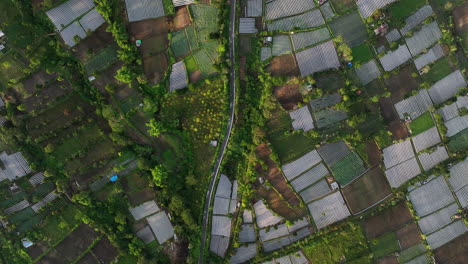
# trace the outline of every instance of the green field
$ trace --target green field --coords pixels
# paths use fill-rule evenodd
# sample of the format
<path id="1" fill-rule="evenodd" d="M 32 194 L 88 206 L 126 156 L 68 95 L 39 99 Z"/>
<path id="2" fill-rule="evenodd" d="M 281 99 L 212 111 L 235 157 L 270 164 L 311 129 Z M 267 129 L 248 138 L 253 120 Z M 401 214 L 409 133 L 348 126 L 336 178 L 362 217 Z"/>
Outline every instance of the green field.
<path id="1" fill-rule="evenodd" d="M 430 112 L 425 113 L 414 120 L 409 124 L 409 129 L 410 127 L 413 136 L 417 135 L 435 126 L 432 116 Z"/>
<path id="2" fill-rule="evenodd" d="M 184 29 L 176 32 L 172 33 L 171 45 L 171 49 L 176 57 L 181 57 L 186 54 L 190 52 L 190 48 L 188 40 Z"/>
<path id="3" fill-rule="evenodd" d="M 429 83 L 434 83 L 442 79 L 448 75 L 453 72 L 451 65 L 456 59 L 455 58 L 450 56 L 451 57 L 445 57 L 439 60 L 430 66 L 430 68 L 429 72 L 423 75 L 422 76 L 425 81 Z"/>
<path id="4" fill-rule="evenodd" d="M 346 263 L 367 264 L 372 263 L 370 256 L 370 252 L 364 236 L 361 227 L 352 223 L 349 223 L 339 230 L 327 234 L 317 238 L 302 246 L 303 252 L 312 263 L 329 264 L 344 263 L 342 259 L 346 259 Z"/>
<path id="5" fill-rule="evenodd" d="M 74 228 L 78 226 L 81 222 L 78 218 L 80 217 L 80 213 L 75 207 L 71 205 L 67 205 L 61 210 L 59 214 L 50 215 L 45 219 L 44 223 L 40 228 L 42 234 L 48 239 L 48 243 L 53 246 L 57 244 L 67 236 Z"/>
<path id="6" fill-rule="evenodd" d="M 352 153 L 346 156 L 346 157 L 339 161 L 331 167 L 332 172 L 334 175 L 336 180 L 343 186 L 347 184 L 359 176 L 366 170 L 364 166 L 364 162 L 356 152 L 352 152 Z"/>
<path id="7" fill-rule="evenodd" d="M 405 263 L 426 252 L 426 249 L 424 245 L 422 244 L 416 244 L 416 245 L 409 248 L 401 252 L 398 259 L 400 263 Z"/>
<path id="8" fill-rule="evenodd" d="M 216 73 L 217 72 L 213 65 L 213 63 L 204 48 L 193 53 L 193 55 L 196 61 L 198 66 L 201 71 L 202 75 L 204 78 Z"/>
<path id="9" fill-rule="evenodd" d="M 12 216 L 8 218 L 9 222 L 16 224 L 21 223 L 26 221 L 35 215 L 35 212 L 29 207 L 25 209 L 24 209 L 19 212 L 16 213 Z"/>
<path id="10" fill-rule="evenodd" d="M 374 138 L 375 142 L 376 142 L 380 149 L 382 149 L 392 144 L 393 143 L 393 139 L 392 138 L 389 134 L 387 130 L 381 130 Z"/>
<path id="11" fill-rule="evenodd" d="M 371 242 L 371 246 L 370 246 L 374 256 L 374 258 L 378 258 L 391 255 L 391 254 L 400 250 L 400 247 L 397 240 L 396 234 L 392 232 L 389 232 L 375 239 Z"/>
<path id="12" fill-rule="evenodd" d="M 427 3 L 427 1 L 425 0 L 401 0 L 403 1 L 399 1 L 394 4 L 389 8 L 393 21 L 404 23 L 405 18 Z"/>
<path id="13" fill-rule="evenodd" d="M 11 80 L 17 80 L 23 77 L 24 77 L 23 69 L 26 67 L 19 59 L 15 58 L 15 54 L 14 56 L 12 51 L 4 56 L 0 54 L 0 80 L 5 80 L 3 81 L 7 82 Z"/>
<path id="14" fill-rule="evenodd" d="M 119 48 L 117 44 L 113 44 L 108 47 L 104 49 L 97 54 L 86 62 L 85 65 L 85 69 L 88 74 L 92 74 L 103 70 L 118 60 L 117 52 Z"/>
<path id="15" fill-rule="evenodd" d="M 76 135 L 67 139 L 58 146 L 54 150 L 53 154 L 57 160 L 64 161 L 75 154 L 75 153 L 79 152 L 88 147 L 99 139 L 102 134 L 100 130 L 97 126 L 94 125 L 90 127 L 84 127 L 76 132 Z"/>
<path id="16" fill-rule="evenodd" d="M 447 143 L 448 149 L 452 152 L 459 152 L 464 151 L 468 149 L 468 129 L 466 129 L 461 132 L 451 137 L 448 144 Z"/>
<path id="17" fill-rule="evenodd" d="M 354 47 L 352 49 L 353 62 L 357 63 L 362 64 L 367 62 L 373 58 L 373 55 L 371 51 L 369 46 L 365 43 L 362 44 Z"/>
<path id="18" fill-rule="evenodd" d="M 213 63 L 214 63 L 218 60 L 219 56 L 219 54 L 218 49 L 219 45 L 218 41 L 210 41 L 202 43 L 201 42 L 201 47 L 205 49 Z"/>
<path id="19" fill-rule="evenodd" d="M 184 62 L 186 66 L 187 71 L 189 75 L 198 70 L 198 66 L 196 61 L 195 60 L 194 56 L 190 55 L 184 59 Z"/>

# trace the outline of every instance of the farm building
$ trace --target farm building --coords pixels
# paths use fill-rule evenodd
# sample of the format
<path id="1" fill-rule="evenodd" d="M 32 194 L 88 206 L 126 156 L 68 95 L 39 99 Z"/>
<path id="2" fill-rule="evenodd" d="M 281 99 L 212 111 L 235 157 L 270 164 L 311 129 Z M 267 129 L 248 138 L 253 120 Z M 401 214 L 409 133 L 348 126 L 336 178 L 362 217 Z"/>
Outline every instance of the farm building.
<path id="1" fill-rule="evenodd" d="M 341 95 L 337 93 L 334 93 L 334 94 L 322 96 L 322 97 L 312 100 L 311 100 L 310 104 L 313 111 L 319 111 L 326 108 L 330 107 L 337 104 L 341 102 Z"/>
<path id="2" fill-rule="evenodd" d="M 397 29 L 394 29 L 392 30 L 384 36 L 386 37 L 386 38 L 389 43 L 394 42 L 400 39 L 401 38 L 401 34 L 400 33 Z"/>
<path id="3" fill-rule="evenodd" d="M 414 63 L 417 69 L 420 70 L 427 65 L 428 65 L 436 61 L 444 56 L 444 53 L 441 45 L 439 44 L 438 44 L 432 48 L 426 53 L 414 59 Z"/>
<path id="4" fill-rule="evenodd" d="M 351 153 L 351 152 L 346 144 L 343 140 L 339 140 L 339 141 L 322 145 L 318 150 L 318 152 L 326 164 L 331 167 L 332 166 L 345 157 Z"/>
<path id="5" fill-rule="evenodd" d="M 319 200 L 315 201 L 308 205 L 309 209 L 316 224 L 318 229 L 321 229 L 331 224 L 335 223 L 344 219 L 350 215 L 349 209 L 348 209 L 344 200 L 340 192 L 335 192 Z"/>
<path id="6" fill-rule="evenodd" d="M 172 225 L 165 211 L 161 210 L 161 208 L 157 205 L 155 201 L 151 200 L 144 203 L 138 206 L 128 209 L 136 221 L 140 220 L 145 219 L 148 225 L 147 225 L 136 233 L 137 236 L 141 238 L 143 242 L 148 243 L 154 240 L 154 236 L 158 240 L 159 244 L 162 244 L 172 237 L 174 234 L 174 230 Z"/>
<path id="7" fill-rule="evenodd" d="M 316 9 L 299 15 L 280 19 L 268 22 L 267 21 L 267 25 L 268 31 L 278 31 L 276 30 L 285 31 L 290 31 L 297 28 L 300 29 L 305 29 L 317 27 L 326 23 L 319 9 Z"/>
<path id="8" fill-rule="evenodd" d="M 413 29 L 420 24 L 426 19 L 432 15 L 433 13 L 432 7 L 429 5 L 425 5 L 407 18 L 406 17 L 405 24 L 400 30 L 402 35 L 405 35 Z"/>
<path id="9" fill-rule="evenodd" d="M 212 222 L 210 250 L 220 257 L 224 257 L 228 248 L 231 229 L 231 219 L 227 214 L 234 213 L 237 208 L 237 181 L 231 182 L 226 175 L 222 174 L 218 183 L 218 184 L 214 200 Z"/>
<path id="10" fill-rule="evenodd" d="M 292 186 L 295 190 L 296 192 L 300 192 L 305 189 L 311 184 L 315 183 L 329 174 L 328 170 L 323 163 L 319 163 L 318 165 L 307 171 L 301 175 L 295 178 L 290 182 Z"/>
<path id="11" fill-rule="evenodd" d="M 410 140 L 407 140 L 400 143 L 394 144 L 384 149 L 383 150 L 383 156 L 385 168 L 389 169 L 390 168 L 407 160 L 414 157 L 415 155 L 413 150 L 412 145 Z"/>
<path id="12" fill-rule="evenodd" d="M 29 179 L 29 182 L 32 184 L 30 185 L 36 186 L 44 183 L 44 181 L 45 177 L 43 173 L 38 173 L 34 175 Z"/>
<path id="13" fill-rule="evenodd" d="M 335 19 L 329 23 L 330 27 L 333 32 L 335 36 L 342 36 L 346 44 L 351 47 L 357 46 L 367 40 L 368 36 L 365 25 L 362 20 L 358 12 L 356 11 L 341 16 Z"/>
<path id="14" fill-rule="evenodd" d="M 451 103 L 453 104 L 446 105 L 439 109 L 438 112 L 442 117 L 445 123 L 452 119 L 459 116 L 459 109 L 456 103 Z"/>
<path id="15" fill-rule="evenodd" d="M 392 51 L 389 52 L 382 57 L 380 58 L 380 62 L 382 65 L 385 71 L 390 71 L 398 67 L 408 61 L 411 57 L 410 51 L 408 49 L 406 45 L 400 45 L 396 50 Z"/>
<path id="16" fill-rule="evenodd" d="M 458 70 L 448 75 L 441 80 L 437 82 L 432 86 L 428 89 L 429 94 L 434 104 L 439 104 L 456 95 L 460 88 L 466 87 L 466 82 L 460 70 Z"/>
<path id="17" fill-rule="evenodd" d="M 451 217 L 458 212 L 458 205 L 450 188 L 443 176 L 431 176 L 426 183 L 410 187 L 408 196 L 419 219 L 418 224 L 422 232 L 426 237 L 426 241 L 432 249 L 436 249 L 468 231 L 468 229 L 462 221 L 453 221 Z"/>
<path id="18" fill-rule="evenodd" d="M 290 54 L 292 51 L 291 41 L 287 35 L 277 35 L 273 37 L 272 54 L 273 56 L 277 56 L 285 54 Z"/>
<path id="19" fill-rule="evenodd" d="M 54 200 L 61 194 L 59 194 L 56 193 L 56 189 L 45 196 L 42 200 L 31 206 L 31 208 L 34 212 L 38 213 L 40 209 Z"/>
<path id="20" fill-rule="evenodd" d="M 233 256 L 230 258 L 229 263 L 235 264 L 244 263 L 253 258 L 257 255 L 257 246 L 255 243 L 251 243 L 245 246 L 241 246 L 237 248 L 235 248 L 235 252 Z"/>
<path id="21" fill-rule="evenodd" d="M 297 252 L 292 254 L 277 258 L 267 262 L 263 262 L 262 264 L 281 264 L 285 263 L 296 264 L 306 264 L 310 263 L 302 252 L 303 251 L 299 251 Z"/>
<path id="22" fill-rule="evenodd" d="M 436 127 L 427 130 L 417 135 L 411 139 L 413 143 L 416 153 L 418 153 L 428 148 L 436 145 L 440 143 L 442 141 L 441 140 L 440 136 Z"/>
<path id="23" fill-rule="evenodd" d="M 328 20 L 334 17 L 335 15 L 335 14 L 329 2 L 325 2 L 321 7 L 320 5 L 320 10 L 321 10 L 325 19 Z"/>
<path id="24" fill-rule="evenodd" d="M 385 171 L 385 174 L 392 188 L 397 188 L 409 180 L 415 177 L 420 174 L 421 174 L 421 170 L 417 161 L 416 158 L 412 158 L 399 164 Z"/>
<path id="25" fill-rule="evenodd" d="M 468 157 L 466 160 L 456 164 L 450 169 L 450 177 L 447 179 L 453 191 L 457 197 L 460 203 L 463 208 L 468 208 L 468 177 L 466 177 L 466 173 L 468 170 Z"/>
<path id="26" fill-rule="evenodd" d="M 292 120 L 292 125 L 294 129 L 295 130 L 302 130 L 306 132 L 310 130 L 314 129 L 314 126 L 311 114 L 307 106 L 304 106 L 300 108 L 289 113 Z"/>
<path id="27" fill-rule="evenodd" d="M 397 0 L 360 0 L 356 2 L 359 10 L 361 14 L 364 18 L 366 18 L 370 16 L 378 9 L 380 9 L 396 1 Z"/>
<path id="28" fill-rule="evenodd" d="M 272 57 L 272 48 L 270 47 L 262 47 L 261 50 L 261 61 L 264 61 Z"/>
<path id="29" fill-rule="evenodd" d="M 261 17 L 263 13 L 263 1 L 261 0 L 247 0 L 247 5 L 246 16 L 249 17 Z"/>
<path id="30" fill-rule="evenodd" d="M 176 7 L 183 6 L 193 4 L 195 3 L 194 0 L 172 0 L 172 2 L 175 8 Z"/>
<path id="31" fill-rule="evenodd" d="M 282 169 L 285 175 L 288 180 L 291 180 L 308 170 L 308 169 L 321 162 L 321 158 L 318 153 L 317 150 L 313 150 L 300 158 L 296 160 L 286 164 L 282 166 Z"/>
<path id="32" fill-rule="evenodd" d="M 260 229 L 259 233 L 262 244 L 263 249 L 266 253 L 280 248 L 290 244 L 303 238 L 311 234 L 311 233 L 308 227 L 310 224 L 307 219 L 302 219 L 297 221 L 289 227 L 285 224 L 279 224 L 271 228 Z"/>
<path id="33" fill-rule="evenodd" d="M 254 204 L 254 207 L 256 218 L 257 227 L 262 228 L 275 225 L 282 221 L 282 218 L 274 215 L 270 209 L 268 209 L 262 200 L 260 200 Z"/>
<path id="34" fill-rule="evenodd" d="M 331 125 L 344 120 L 348 118 L 348 116 L 346 112 L 342 110 L 338 110 L 333 108 L 328 108 L 314 113 L 314 115 L 316 122 L 318 128 L 323 128 Z"/>
<path id="35" fill-rule="evenodd" d="M 363 64 L 360 68 L 356 68 L 355 70 L 358 77 L 363 85 L 366 85 L 377 78 L 381 75 L 381 73 L 375 61 L 376 60 L 372 60 L 368 62 Z"/>
<path id="36" fill-rule="evenodd" d="M 153 18 L 163 17 L 165 15 L 164 11 L 163 0 L 125 0 L 127 11 L 129 21 L 132 22 Z"/>
<path id="37" fill-rule="evenodd" d="M 302 76 L 304 77 L 314 73 L 330 69 L 334 69 L 339 68 L 340 64 L 333 42 L 334 41 L 329 41 L 314 47 L 296 53 L 296 57 L 299 67 Z"/>
<path id="38" fill-rule="evenodd" d="M 46 12 L 47 15 L 52 22 L 66 44 L 71 47 L 76 46 L 76 39 L 77 35 L 81 40 L 87 37 L 87 32 L 92 32 L 105 23 L 105 20 L 95 8 L 94 2 L 91 0 L 70 0 Z"/>
<path id="39" fill-rule="evenodd" d="M 29 166 L 28 162 L 24 158 L 20 151 L 9 156 L 5 151 L 0 154 L 0 161 L 4 164 L 4 169 L 0 169 L 0 181 L 7 179 L 13 181 L 18 178 L 20 178 L 32 172 L 31 168 Z"/>
<path id="40" fill-rule="evenodd" d="M 411 54 L 415 56 L 422 52 L 423 50 L 428 48 L 438 40 L 442 37 L 442 33 L 439 28 L 438 24 L 435 21 L 427 25 L 423 25 L 421 29 L 413 34 L 414 35 L 406 39 L 406 43 Z"/>
<path id="41" fill-rule="evenodd" d="M 173 91 L 178 90 L 187 87 L 188 83 L 187 72 L 185 65 L 183 61 L 180 61 L 172 65 L 172 70 L 170 76 L 170 91 Z"/>
<path id="42" fill-rule="evenodd" d="M 468 116 L 458 116 L 445 123 L 446 128 L 447 126 L 447 131 L 446 135 L 447 137 L 451 137 L 468 128 Z"/>
<path id="43" fill-rule="evenodd" d="M 433 168 L 440 163 L 450 158 L 447 151 L 445 147 L 443 146 L 438 146 L 433 152 L 429 153 L 424 152 L 419 155 L 418 154 L 418 158 L 424 171 L 427 171 Z"/>
<path id="44" fill-rule="evenodd" d="M 291 39 L 293 44 L 294 50 L 300 50 L 307 47 L 312 46 L 328 39 L 331 37 L 329 30 L 325 27 L 312 31 L 310 31 L 295 33 L 291 35 Z"/>
<path id="45" fill-rule="evenodd" d="M 399 102 L 395 104 L 395 108 L 400 118 L 400 119 L 404 119 L 408 116 L 413 120 L 420 116 L 424 113 L 428 111 L 433 104 L 431 99 L 427 90 L 421 90 L 418 94 L 410 97 Z"/>
<path id="46" fill-rule="evenodd" d="M 257 30 L 255 24 L 255 18 L 240 18 L 239 25 L 239 33 L 242 34 L 253 34 L 257 33 Z"/>
<path id="47" fill-rule="evenodd" d="M 265 6 L 265 20 L 272 20 L 291 16 L 296 15 L 315 8 L 315 5 L 313 1 L 305 0 L 296 0 L 293 5 L 289 0 L 277 0 L 273 1 L 266 1 Z"/>

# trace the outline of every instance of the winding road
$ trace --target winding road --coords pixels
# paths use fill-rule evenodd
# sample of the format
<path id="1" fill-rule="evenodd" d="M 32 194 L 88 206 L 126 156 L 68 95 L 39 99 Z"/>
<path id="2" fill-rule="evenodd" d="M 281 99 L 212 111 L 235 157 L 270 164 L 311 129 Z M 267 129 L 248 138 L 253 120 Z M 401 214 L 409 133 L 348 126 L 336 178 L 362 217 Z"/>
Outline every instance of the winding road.
<path id="1" fill-rule="evenodd" d="M 199 264 L 204 264 L 204 255 L 206 243 L 209 218 L 209 211 L 213 198 L 215 185 L 219 176 L 220 165 L 224 157 L 225 153 L 231 134 L 234 121 L 236 98 L 236 55 L 235 50 L 236 28 L 236 0 L 230 0 L 231 7 L 230 18 L 229 40 L 230 44 L 230 49 L 229 53 L 231 62 L 230 77 L 230 101 L 229 118 L 226 133 L 217 159 L 212 173 L 208 190 L 205 200 L 205 204 L 203 214 L 202 230 L 201 235 L 200 253 L 198 261 Z"/>

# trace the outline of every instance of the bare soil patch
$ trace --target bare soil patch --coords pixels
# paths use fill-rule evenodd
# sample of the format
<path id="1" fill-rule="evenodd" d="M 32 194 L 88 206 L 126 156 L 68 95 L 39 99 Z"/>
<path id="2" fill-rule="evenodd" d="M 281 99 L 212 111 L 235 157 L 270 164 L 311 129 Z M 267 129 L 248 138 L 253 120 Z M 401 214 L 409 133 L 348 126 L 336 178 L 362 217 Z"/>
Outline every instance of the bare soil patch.
<path id="1" fill-rule="evenodd" d="M 307 215 L 307 210 L 304 208 L 291 208 L 285 200 L 283 200 L 281 196 L 272 188 L 267 189 L 263 186 L 257 189 L 257 195 L 262 198 L 266 200 L 269 208 L 271 208 L 274 212 L 288 220 L 294 220 L 298 219 Z"/>
<path id="2" fill-rule="evenodd" d="M 407 225 L 396 232 L 397 240 L 398 238 L 401 248 L 402 251 L 407 249 L 421 242 L 421 238 L 420 234 L 419 229 L 416 223 L 412 223 L 408 225 Z"/>
<path id="3" fill-rule="evenodd" d="M 266 144 L 262 144 L 256 147 L 256 152 L 257 156 L 267 164 L 269 170 L 265 171 L 260 167 L 257 167 L 258 170 L 275 188 L 284 198 L 288 203 L 294 206 L 300 205 L 300 201 L 291 187 L 287 184 L 284 176 L 279 169 L 277 164 L 270 158 L 270 154 L 272 153 L 271 149 Z"/>
<path id="4" fill-rule="evenodd" d="M 72 49 L 74 54 L 83 62 L 90 58 L 94 54 L 95 54 L 113 43 L 114 39 L 111 33 L 106 31 L 108 24 L 104 23 L 95 31 L 89 36 L 82 40 Z"/>
<path id="5" fill-rule="evenodd" d="M 95 75 L 96 78 L 92 83 L 100 92 L 104 94 L 109 93 L 105 90 L 105 86 L 108 84 L 117 84 L 120 86 L 124 87 L 128 87 L 127 85 L 119 84 L 117 80 L 113 77 L 116 75 L 117 70 L 118 70 L 123 66 L 123 62 L 120 61 L 110 66 L 96 76 Z"/>
<path id="6" fill-rule="evenodd" d="M 386 256 L 381 258 L 376 261 L 377 264 L 398 264 L 399 262 L 398 263 L 398 258 L 395 256 Z"/>
<path id="7" fill-rule="evenodd" d="M 302 95 L 299 90 L 299 84 L 287 84 L 281 86 L 275 87 L 274 92 L 274 94 L 278 101 L 283 107 L 284 109 L 289 111 L 297 108 L 298 103 L 303 101 Z"/>
<path id="8" fill-rule="evenodd" d="M 300 76 L 299 68 L 295 58 L 293 54 L 288 54 L 286 55 L 279 56 L 272 59 L 271 59 L 270 63 L 267 67 L 267 71 L 271 73 L 272 76 Z"/>
<path id="9" fill-rule="evenodd" d="M 34 260 L 36 259 L 45 252 L 49 248 L 46 243 L 38 242 L 40 243 L 37 243 L 27 249 L 27 253 L 33 261 Z"/>
<path id="10" fill-rule="evenodd" d="M 408 223 L 412 221 L 412 217 L 410 212 L 404 200 L 396 205 L 388 208 L 379 214 L 371 217 L 365 220 L 364 225 L 366 236 L 369 240 L 374 239 L 388 232 L 393 232 L 398 230 Z"/>
<path id="11" fill-rule="evenodd" d="M 409 131 L 406 125 L 400 121 L 393 121 L 389 123 L 389 131 L 392 132 L 392 138 L 395 140 L 405 139 L 405 138 L 409 137 Z"/>
<path id="12" fill-rule="evenodd" d="M 382 170 L 377 166 L 371 169 L 366 173 L 350 184 L 342 189 L 344 197 L 348 203 L 351 210 L 354 214 L 362 211 L 374 205 L 386 197 L 391 194 L 391 189 Z"/>
<path id="13" fill-rule="evenodd" d="M 461 236 L 439 248 L 434 250 L 434 254 L 437 264 L 464 264 L 468 263 L 468 233 Z"/>
<path id="14" fill-rule="evenodd" d="M 172 31 L 177 31 L 182 29 L 192 24 L 191 23 L 190 17 L 187 6 L 182 6 L 184 7 L 177 7 L 176 9 L 176 13 L 172 21 L 172 25 L 171 27 Z"/>
<path id="15" fill-rule="evenodd" d="M 247 58 L 245 56 L 241 56 L 240 58 L 239 56 L 239 77 L 241 81 L 246 81 L 246 64 Z"/>
<path id="16" fill-rule="evenodd" d="M 379 165 L 382 159 L 382 154 L 380 151 L 380 150 L 374 140 L 370 140 L 366 142 L 365 146 L 365 150 L 367 154 L 368 158 L 368 162 L 371 167 Z"/>
<path id="17" fill-rule="evenodd" d="M 163 79 L 164 75 L 168 68 L 168 61 L 167 54 L 163 53 L 162 53 L 156 55 L 148 57 L 143 59 L 144 71 L 150 83 L 154 85 L 158 83 Z"/>
<path id="18" fill-rule="evenodd" d="M 44 70 L 39 70 L 39 71 L 35 73 L 23 81 L 23 89 L 26 93 L 30 94 L 33 93 L 40 88 L 56 78 L 58 76 L 55 74 L 49 74 Z"/>
<path id="19" fill-rule="evenodd" d="M 144 40 L 150 37 L 161 35 L 167 35 L 169 28 L 168 21 L 166 17 L 160 17 L 162 18 L 151 19 L 135 22 L 130 23 L 130 31 L 132 35 L 135 40 Z"/>
<path id="20" fill-rule="evenodd" d="M 99 241 L 91 250 L 92 252 L 100 262 L 101 263 L 106 264 L 110 263 L 119 255 L 118 251 L 110 242 L 107 237 L 105 237 Z"/>
<path id="21" fill-rule="evenodd" d="M 393 138 L 395 140 L 403 139 L 408 137 L 409 136 L 409 132 L 406 126 L 401 122 L 397 112 L 396 111 L 394 107 L 393 101 L 389 98 L 381 98 L 379 102 L 382 112 L 382 116 L 389 126 L 389 131 L 392 132 Z"/>
<path id="22" fill-rule="evenodd" d="M 55 247 L 58 251 L 67 258 L 70 262 L 75 260 L 83 251 L 87 249 L 92 242 L 98 237 L 98 233 L 88 226 L 84 224 L 82 224 L 71 233 L 61 242 Z"/>
<path id="23" fill-rule="evenodd" d="M 244 36 L 241 36 L 239 42 L 239 52 L 242 56 L 246 56 L 251 53 L 252 49 L 252 39 L 248 37 Z"/>
<path id="24" fill-rule="evenodd" d="M 43 88 L 32 96 L 25 99 L 21 102 L 26 106 L 27 111 L 31 111 L 36 110 L 47 108 L 49 102 L 53 102 L 59 98 L 69 94 L 72 89 L 70 83 L 67 81 L 63 81 L 61 82 L 56 82 L 44 88 Z"/>
<path id="25" fill-rule="evenodd" d="M 53 249 L 49 251 L 47 255 L 46 255 L 38 262 L 36 263 L 41 264 L 65 264 L 69 263 L 57 250 L 53 248 Z"/>
<path id="26" fill-rule="evenodd" d="M 345 86 L 345 79 L 343 75 L 339 73 L 319 73 L 315 78 L 316 82 L 316 86 L 321 89 L 325 92 L 328 93 L 332 93 Z"/>
<path id="27" fill-rule="evenodd" d="M 198 70 L 194 71 L 194 72 L 190 74 L 189 79 L 190 83 L 196 83 L 202 79 L 202 74 L 200 70 Z"/>
<path id="28" fill-rule="evenodd" d="M 417 80 L 413 76 L 412 78 L 412 73 L 415 73 L 416 71 L 413 64 L 409 64 L 401 69 L 398 73 L 390 76 L 389 78 L 385 79 L 385 83 L 391 93 L 391 98 L 393 102 L 398 102 L 404 99 L 406 94 L 410 93 L 410 92 L 419 88 L 419 84 Z"/>
<path id="29" fill-rule="evenodd" d="M 168 39 L 166 34 L 161 34 L 163 35 L 158 35 L 149 37 L 144 40 L 139 48 L 142 58 L 146 58 L 160 53 L 165 52 L 168 47 Z"/>
<path id="30" fill-rule="evenodd" d="M 466 1 L 464 4 L 458 7 L 453 10 L 453 16 L 455 27 L 457 31 L 457 33 L 461 35 L 462 34 L 468 32 L 468 4 Z"/>
<path id="31" fill-rule="evenodd" d="M 139 191 L 128 195 L 129 199 L 130 202 L 132 206 L 136 206 L 144 202 L 151 200 L 155 198 L 154 192 L 152 190 L 148 189 L 144 189 L 144 190 Z"/>
<path id="32" fill-rule="evenodd" d="M 164 249 L 163 249 L 165 253 L 170 259 L 170 263 L 186 263 L 189 251 L 188 249 L 189 243 L 186 241 L 180 241 L 172 243 L 168 243 Z"/>

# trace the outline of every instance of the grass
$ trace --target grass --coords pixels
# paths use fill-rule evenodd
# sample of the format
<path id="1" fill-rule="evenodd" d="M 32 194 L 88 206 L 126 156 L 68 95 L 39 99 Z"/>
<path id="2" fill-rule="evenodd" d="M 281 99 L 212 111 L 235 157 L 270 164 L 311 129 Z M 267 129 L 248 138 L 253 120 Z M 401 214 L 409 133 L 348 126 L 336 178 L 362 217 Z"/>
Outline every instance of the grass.
<path id="1" fill-rule="evenodd" d="M 219 42 L 217 41 L 209 41 L 201 44 L 201 47 L 205 49 L 213 63 L 214 63 L 218 60 L 219 56 L 218 48 L 219 46 Z"/>
<path id="2" fill-rule="evenodd" d="M 132 93 L 131 95 L 122 100 L 119 100 L 120 107 L 123 113 L 125 113 L 129 112 L 134 108 L 138 106 L 142 103 L 142 100 L 140 96 L 136 93 Z"/>
<path id="3" fill-rule="evenodd" d="M 352 223 L 349 223 L 340 230 L 332 232 L 317 238 L 302 246 L 303 252 L 312 263 L 328 264 L 343 263 L 343 258 L 345 258 L 347 263 L 351 263 L 352 261 L 356 261 L 361 264 L 372 263 L 369 257 L 370 253 L 367 243 L 360 226 Z"/>
<path id="4" fill-rule="evenodd" d="M 336 179 L 342 186 L 347 184 L 359 176 L 365 171 L 364 162 L 356 152 L 352 152 L 352 153 L 348 155 L 344 158 L 332 166 L 331 169 Z"/>
<path id="5" fill-rule="evenodd" d="M 85 63 L 85 70 L 86 70 L 88 74 L 90 74 L 101 71 L 105 69 L 109 66 L 111 65 L 118 60 L 117 52 L 118 50 L 118 46 L 117 44 L 113 44 L 106 48 L 101 51 Z"/>
<path id="6" fill-rule="evenodd" d="M 201 72 L 204 78 L 209 76 L 217 72 L 213 65 L 213 63 L 207 53 L 204 49 L 203 49 L 196 51 L 193 55 Z"/>
<path id="7" fill-rule="evenodd" d="M 288 132 L 292 130 L 291 120 L 289 114 L 283 111 L 278 108 L 274 118 L 268 122 L 268 136 L 269 140 L 272 144 L 275 152 L 278 156 L 282 163 L 292 161 L 304 155 L 316 147 L 314 146 L 321 141 L 318 139 L 313 139 L 302 134 L 291 134 Z"/>
<path id="8" fill-rule="evenodd" d="M 331 0 L 333 6 L 335 10 L 338 14 L 342 14 L 353 8 L 354 8 L 355 5 L 354 0 Z"/>
<path id="9" fill-rule="evenodd" d="M 1 76 L 4 81 L 7 82 L 11 80 L 17 80 L 23 77 L 24 77 L 23 69 L 25 68 L 24 64 L 18 59 L 17 60 L 11 51 L 10 53 L 9 53 L 5 55 L 0 55 L 0 72 Z"/>
<path id="10" fill-rule="evenodd" d="M 468 149 L 468 129 L 466 129 L 451 137 L 448 144 L 447 143 L 448 149 L 452 152 L 460 152 Z"/>
<path id="11" fill-rule="evenodd" d="M 404 23 L 405 18 L 412 14 L 414 12 L 421 7 L 426 4 L 426 0 L 402 0 L 392 5 L 389 9 L 393 20 L 402 23 Z"/>
<path id="12" fill-rule="evenodd" d="M 53 154 L 58 161 L 64 161 L 68 158 L 88 147 L 92 144 L 96 142 L 102 134 L 100 130 L 97 126 L 93 125 L 93 126 L 80 129 L 75 135 L 69 138 L 64 141 L 58 146 L 57 146 L 53 152 Z"/>
<path id="13" fill-rule="evenodd" d="M 428 111 L 414 120 L 409 124 L 409 127 L 413 136 L 417 135 L 435 126 L 431 113 Z"/>
<path id="14" fill-rule="evenodd" d="M 426 249 L 424 245 L 422 244 L 418 244 L 416 245 L 411 247 L 401 252 L 398 259 L 400 263 L 405 263 L 412 259 L 413 259 L 418 256 L 419 256 L 425 252 L 426 252 Z"/>
<path id="15" fill-rule="evenodd" d="M 175 14 L 175 10 L 172 0 L 163 0 L 163 4 L 166 17 L 168 15 L 173 15 Z"/>
<path id="16" fill-rule="evenodd" d="M 363 43 L 363 44 L 356 46 L 351 49 L 352 51 L 353 61 L 356 63 L 362 64 L 367 62 L 373 58 L 373 55 L 369 47 L 366 43 Z"/>
<path id="17" fill-rule="evenodd" d="M 375 258 L 378 258 L 390 255 L 391 253 L 396 252 L 400 250 L 400 247 L 397 240 L 396 234 L 393 232 L 389 232 L 375 239 L 371 242 L 371 249 Z"/>
<path id="18" fill-rule="evenodd" d="M 376 142 L 380 149 L 382 149 L 392 144 L 393 142 L 393 140 L 391 136 L 387 130 L 381 130 L 374 138 Z"/>
<path id="19" fill-rule="evenodd" d="M 455 59 L 454 57 L 450 56 L 449 57 L 445 57 L 439 60 L 430 66 L 430 68 L 429 72 L 423 75 L 423 79 L 427 82 L 430 83 L 434 83 L 440 80 L 448 75 L 453 72 L 451 65 Z"/>
<path id="20" fill-rule="evenodd" d="M 66 237 L 73 229 L 79 225 L 81 221 L 79 219 L 80 213 L 73 205 L 68 205 L 59 213 L 54 215 L 50 215 L 45 219 L 44 224 L 40 229 L 43 235 L 48 238 L 48 243 L 52 246 L 56 245 Z"/>
<path id="21" fill-rule="evenodd" d="M 184 60 L 185 65 L 189 75 L 198 70 L 198 66 L 196 61 L 195 60 L 194 56 L 191 55 L 187 57 Z"/>

